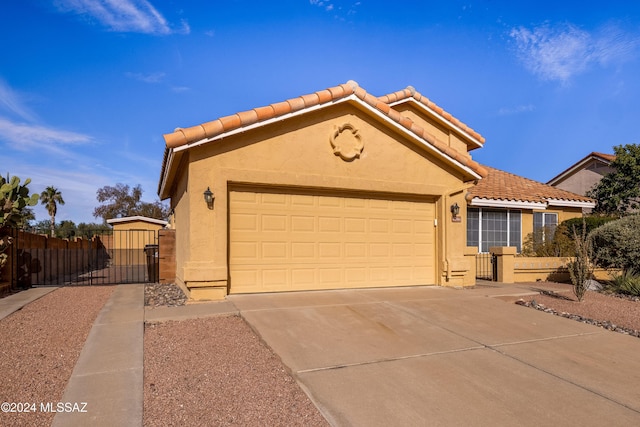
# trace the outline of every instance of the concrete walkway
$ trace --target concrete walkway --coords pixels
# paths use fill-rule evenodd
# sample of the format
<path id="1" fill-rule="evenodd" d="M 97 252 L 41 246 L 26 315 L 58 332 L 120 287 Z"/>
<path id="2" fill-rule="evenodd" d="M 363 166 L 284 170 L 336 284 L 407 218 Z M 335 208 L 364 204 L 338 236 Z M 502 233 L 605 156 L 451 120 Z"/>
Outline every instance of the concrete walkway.
<path id="1" fill-rule="evenodd" d="M 21 309 L 26 305 L 55 290 L 58 287 L 41 287 L 39 288 L 31 288 L 3 298 L 0 298 L 0 320 Z"/>
<path id="2" fill-rule="evenodd" d="M 510 425 L 532 426 L 549 425 L 640 425 L 640 340 L 634 338 L 505 302 L 537 293 L 534 287 L 507 285 L 479 286 L 472 290 L 428 287 L 373 289 L 230 296 L 226 301 L 169 308 L 143 309 L 144 285 L 119 285 L 95 322 L 66 389 L 62 402 L 88 402 L 86 414 L 56 414 L 53 426 L 141 426 L 143 413 L 143 343 L 144 321 L 178 320 L 224 314 L 240 314 L 278 355 L 330 423 L 335 426 L 452 425 L 479 426 Z"/>
<path id="3" fill-rule="evenodd" d="M 65 390 L 62 402 L 78 403 L 87 402 L 86 413 L 57 413 L 52 424 L 54 427 L 85 426 L 142 426 L 143 408 L 143 378 L 144 284 L 118 285 L 99 314 L 91 330 Z"/>

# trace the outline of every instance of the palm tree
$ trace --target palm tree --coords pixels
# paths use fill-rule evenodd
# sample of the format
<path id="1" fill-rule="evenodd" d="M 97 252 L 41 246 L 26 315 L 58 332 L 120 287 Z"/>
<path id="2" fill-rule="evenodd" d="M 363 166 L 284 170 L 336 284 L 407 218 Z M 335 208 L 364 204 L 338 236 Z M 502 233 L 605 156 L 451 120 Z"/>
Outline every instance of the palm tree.
<path id="1" fill-rule="evenodd" d="M 50 231 L 51 229 L 51 237 L 54 237 L 55 233 L 55 216 L 57 212 L 57 204 L 64 205 L 64 201 L 60 192 L 55 187 L 49 186 L 41 193 L 40 198 L 41 204 L 45 206 L 51 218 Z"/>

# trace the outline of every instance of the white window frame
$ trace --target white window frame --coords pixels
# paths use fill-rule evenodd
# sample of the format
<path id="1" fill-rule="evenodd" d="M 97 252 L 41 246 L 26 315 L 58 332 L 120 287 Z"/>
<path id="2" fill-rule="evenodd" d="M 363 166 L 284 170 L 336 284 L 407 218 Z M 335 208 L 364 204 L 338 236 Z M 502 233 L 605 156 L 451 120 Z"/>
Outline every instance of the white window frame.
<path id="1" fill-rule="evenodd" d="M 506 211 L 507 213 L 506 223 L 507 225 L 507 245 L 510 247 L 515 247 L 510 245 L 511 239 L 511 229 L 510 224 L 511 216 L 511 212 L 518 212 L 520 215 L 520 244 L 522 247 L 522 210 L 518 209 L 503 209 L 489 208 L 488 209 L 493 211 L 497 210 Z M 482 252 L 482 234 L 483 230 L 482 226 L 483 222 L 483 209 L 487 209 L 488 208 L 479 207 L 472 206 L 469 208 L 478 210 L 478 233 L 477 237 L 478 245 L 478 253 L 489 253 L 487 252 Z M 520 252 L 522 249 L 520 247 Z"/>

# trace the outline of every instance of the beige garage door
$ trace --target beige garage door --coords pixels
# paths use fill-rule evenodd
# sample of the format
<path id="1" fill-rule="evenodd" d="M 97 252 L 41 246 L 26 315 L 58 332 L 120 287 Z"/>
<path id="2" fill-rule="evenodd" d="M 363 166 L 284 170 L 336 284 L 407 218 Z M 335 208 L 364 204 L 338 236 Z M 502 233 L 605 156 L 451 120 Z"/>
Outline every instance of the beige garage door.
<path id="1" fill-rule="evenodd" d="M 231 190 L 230 197 L 229 255 L 230 293 L 240 293 L 393 286 L 435 284 L 434 203 L 427 201 L 406 200 L 375 197 L 348 197 L 337 194 L 292 194 L 282 190 Z"/>

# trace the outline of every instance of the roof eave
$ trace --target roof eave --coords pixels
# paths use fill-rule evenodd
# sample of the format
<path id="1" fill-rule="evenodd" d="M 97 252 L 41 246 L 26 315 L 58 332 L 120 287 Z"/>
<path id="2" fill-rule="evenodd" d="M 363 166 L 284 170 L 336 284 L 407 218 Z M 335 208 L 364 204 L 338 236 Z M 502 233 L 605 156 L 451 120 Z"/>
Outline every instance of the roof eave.
<path id="1" fill-rule="evenodd" d="M 174 157 L 177 154 L 198 146 L 223 139 L 274 123 L 278 122 L 343 103 L 350 102 L 355 104 L 371 113 L 378 119 L 385 123 L 416 142 L 437 156 L 451 163 L 460 170 L 469 175 L 470 179 L 481 179 L 482 175 L 471 168 L 444 153 L 420 136 L 403 126 L 363 100 L 357 94 L 351 94 L 344 97 L 286 114 L 221 133 L 212 137 L 204 138 L 169 149 L 167 156 L 167 162 L 159 189 L 159 194 L 161 199 L 165 199 L 169 197 L 168 190 L 166 187 L 167 179 L 175 165 Z"/>
<path id="2" fill-rule="evenodd" d="M 596 202 L 588 201 L 566 200 L 549 198 L 547 200 L 549 205 L 551 206 L 570 207 L 587 209 L 591 209 L 595 208 Z"/>
<path id="3" fill-rule="evenodd" d="M 489 207 L 500 208 L 523 209 L 547 209 L 547 203 L 543 202 L 537 202 L 517 200 L 506 200 L 475 197 L 473 197 L 470 203 L 470 206 L 475 207 Z"/>
<path id="4" fill-rule="evenodd" d="M 113 224 L 125 222 L 139 221 L 146 222 L 165 226 L 169 223 L 167 221 L 154 218 L 145 217 L 141 216 L 129 216 L 131 217 L 114 218 L 106 220 L 109 225 Z"/>
<path id="5" fill-rule="evenodd" d="M 389 104 L 392 107 L 403 103 L 410 102 L 435 119 L 440 123 L 449 127 L 457 133 L 461 135 L 466 141 L 470 142 L 473 147 L 472 149 L 483 148 L 484 143 L 471 135 L 460 127 L 450 121 L 423 103 L 418 101 L 412 97 L 407 98 L 396 101 Z"/>

